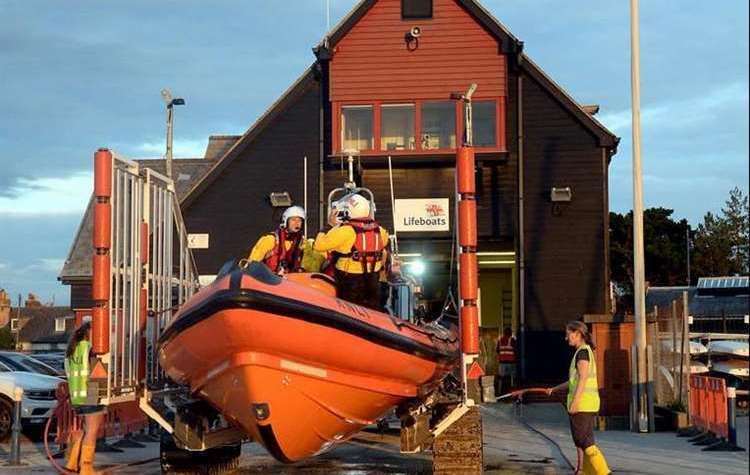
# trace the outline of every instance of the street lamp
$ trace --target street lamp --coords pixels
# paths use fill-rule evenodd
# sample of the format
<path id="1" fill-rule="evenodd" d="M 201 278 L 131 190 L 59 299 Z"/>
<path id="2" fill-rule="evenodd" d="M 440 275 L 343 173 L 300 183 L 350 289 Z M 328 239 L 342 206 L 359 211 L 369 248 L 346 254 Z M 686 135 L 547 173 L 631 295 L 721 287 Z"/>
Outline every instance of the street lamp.
<path id="1" fill-rule="evenodd" d="M 173 110 L 173 105 L 185 105 L 185 100 L 182 98 L 173 98 L 170 90 L 165 88 L 161 92 L 162 98 L 166 105 L 167 111 L 167 125 L 166 162 L 166 173 L 167 177 L 172 178 L 173 139 L 173 123 L 174 119 Z"/>

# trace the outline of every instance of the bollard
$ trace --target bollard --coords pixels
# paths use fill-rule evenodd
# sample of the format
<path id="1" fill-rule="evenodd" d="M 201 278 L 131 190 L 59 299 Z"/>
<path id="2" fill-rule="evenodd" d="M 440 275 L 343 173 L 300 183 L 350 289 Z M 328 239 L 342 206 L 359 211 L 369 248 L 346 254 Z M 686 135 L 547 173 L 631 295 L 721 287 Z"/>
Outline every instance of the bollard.
<path id="1" fill-rule="evenodd" d="M 736 388 L 731 386 L 727 388 L 728 412 L 728 438 L 731 445 L 736 446 L 737 438 L 736 415 Z"/>
<path id="2" fill-rule="evenodd" d="M 20 461 L 20 446 L 21 422 L 22 406 L 23 388 L 19 387 L 15 387 L 13 392 L 14 402 L 14 415 L 12 429 L 12 436 L 10 450 L 10 457 L 7 466 L 18 466 L 22 465 Z"/>

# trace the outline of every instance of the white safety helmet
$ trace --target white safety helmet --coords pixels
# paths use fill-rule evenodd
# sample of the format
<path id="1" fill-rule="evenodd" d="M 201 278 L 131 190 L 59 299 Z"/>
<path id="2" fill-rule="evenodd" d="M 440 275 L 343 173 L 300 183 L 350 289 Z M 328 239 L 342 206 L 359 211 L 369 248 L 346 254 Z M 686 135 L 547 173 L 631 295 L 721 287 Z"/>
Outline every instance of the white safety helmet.
<path id="1" fill-rule="evenodd" d="M 371 202 L 360 194 L 352 193 L 343 197 L 337 202 L 336 207 L 339 211 L 340 216 L 344 219 L 362 219 L 370 217 L 371 209 Z"/>
<path id="2" fill-rule="evenodd" d="M 291 206 L 284 211 L 281 218 L 281 227 L 286 227 L 289 219 L 293 217 L 298 217 L 305 221 L 306 215 L 305 211 L 302 207 L 298 206 Z"/>

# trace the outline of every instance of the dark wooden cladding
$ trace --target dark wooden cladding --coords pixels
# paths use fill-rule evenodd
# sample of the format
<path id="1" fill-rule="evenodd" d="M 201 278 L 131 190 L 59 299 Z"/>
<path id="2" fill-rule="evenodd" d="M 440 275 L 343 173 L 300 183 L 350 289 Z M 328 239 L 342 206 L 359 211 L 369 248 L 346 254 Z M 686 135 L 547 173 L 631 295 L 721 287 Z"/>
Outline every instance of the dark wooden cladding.
<path id="1" fill-rule="evenodd" d="M 478 167 L 477 180 L 478 187 L 477 202 L 479 237 L 512 242 L 515 234 L 516 207 L 515 167 L 507 162 L 491 162 Z M 454 168 L 450 166 L 435 166 L 431 167 L 393 168 L 394 195 L 396 199 L 423 198 L 450 198 L 450 217 L 451 229 L 455 222 L 454 203 L 455 192 L 454 185 Z M 361 184 L 374 192 L 377 209 L 377 221 L 393 233 L 393 212 L 390 199 L 390 185 L 388 169 L 379 168 L 368 168 L 367 160 L 363 158 Z M 347 176 L 339 170 L 331 169 L 325 173 L 326 195 L 332 189 L 343 185 Z M 411 239 L 450 238 L 450 232 L 442 233 L 403 233 L 402 237 Z"/>
<path id="2" fill-rule="evenodd" d="M 607 307 L 608 270 L 604 259 L 607 227 L 605 220 L 606 168 L 602 167 L 602 150 L 598 145 L 596 137 L 588 131 L 547 92 L 530 77 L 524 76 L 522 93 L 524 146 L 524 243 L 526 260 L 526 324 L 530 331 L 560 331 L 567 321 L 581 318 L 586 313 L 604 313 Z M 572 202 L 553 204 L 549 199 L 551 187 L 568 187 L 572 188 Z"/>
<path id="3" fill-rule="evenodd" d="M 378 0 L 335 46 L 331 67 L 330 95 L 333 102 L 384 100 L 403 100 L 448 98 L 451 92 L 464 91 L 472 81 L 480 83 L 475 98 L 506 96 L 506 57 L 501 54 L 499 41 L 472 17 L 470 13 L 454 0 L 434 0 L 432 19 L 401 19 L 401 0 Z M 411 52 L 407 47 L 404 36 L 412 26 L 419 26 L 423 32 Z"/>
<path id="4" fill-rule="evenodd" d="M 312 234 L 318 229 L 319 126 L 320 88 L 318 82 L 312 81 L 301 87 L 307 88 L 296 100 L 288 105 L 221 173 L 215 180 L 186 211 L 185 222 L 190 233 L 209 233 L 209 248 L 193 250 L 199 274 L 215 274 L 223 262 L 229 259 L 239 257 L 250 249 L 259 236 L 272 230 L 277 226 L 281 211 L 272 209 L 266 198 L 272 191 L 288 191 L 296 204 L 303 205 L 303 157 L 308 156 L 308 228 Z"/>

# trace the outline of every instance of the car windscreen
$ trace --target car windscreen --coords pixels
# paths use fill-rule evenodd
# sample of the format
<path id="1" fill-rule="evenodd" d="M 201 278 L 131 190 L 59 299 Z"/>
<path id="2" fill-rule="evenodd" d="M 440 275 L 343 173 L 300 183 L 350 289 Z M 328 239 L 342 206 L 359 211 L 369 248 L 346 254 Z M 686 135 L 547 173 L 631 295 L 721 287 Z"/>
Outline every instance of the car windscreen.
<path id="1" fill-rule="evenodd" d="M 20 371 L 24 371 L 53 376 L 58 376 L 59 372 L 53 368 L 28 356 L 16 353 L 6 353 L 0 356 L 0 360 L 15 370 Z"/>

